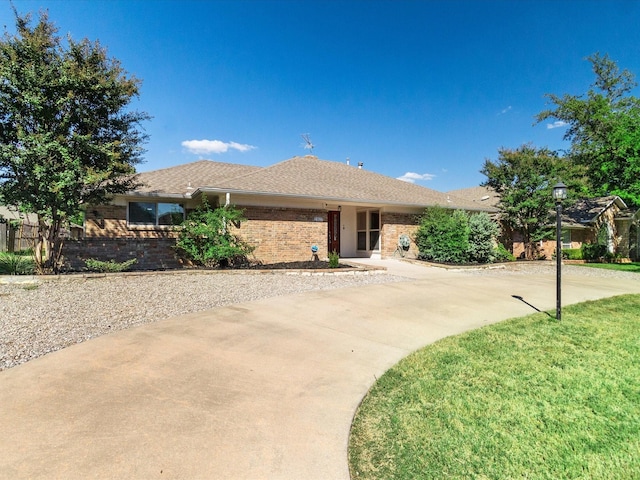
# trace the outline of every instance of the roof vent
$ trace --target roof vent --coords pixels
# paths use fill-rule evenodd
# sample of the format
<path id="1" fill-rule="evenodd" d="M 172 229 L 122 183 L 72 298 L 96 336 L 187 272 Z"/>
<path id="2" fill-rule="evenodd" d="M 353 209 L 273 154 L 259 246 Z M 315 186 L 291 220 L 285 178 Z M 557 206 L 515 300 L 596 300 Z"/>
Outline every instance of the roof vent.
<path id="1" fill-rule="evenodd" d="M 358 169 L 362 169 L 362 168 L 364 164 L 363 162 L 358 162 Z"/>
<path id="2" fill-rule="evenodd" d="M 346 165 L 349 166 L 350 164 L 350 159 L 348 156 L 346 159 Z"/>
<path id="3" fill-rule="evenodd" d="M 483 195 L 485 196 L 481 197 L 481 201 L 485 201 L 489 199 L 491 197 L 488 195 Z"/>

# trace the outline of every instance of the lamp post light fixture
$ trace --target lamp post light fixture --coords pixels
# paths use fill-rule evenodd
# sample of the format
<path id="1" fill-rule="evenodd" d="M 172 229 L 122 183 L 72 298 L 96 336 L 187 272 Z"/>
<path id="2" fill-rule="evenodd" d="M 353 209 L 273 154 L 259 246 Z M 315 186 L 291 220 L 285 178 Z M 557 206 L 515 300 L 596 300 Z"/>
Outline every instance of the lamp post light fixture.
<path id="1" fill-rule="evenodd" d="M 556 318 L 559 322 L 561 319 L 561 274 L 562 252 L 561 217 L 562 211 L 562 202 L 567 196 L 567 189 L 566 185 L 559 181 L 553 188 L 553 198 L 556 204 Z"/>

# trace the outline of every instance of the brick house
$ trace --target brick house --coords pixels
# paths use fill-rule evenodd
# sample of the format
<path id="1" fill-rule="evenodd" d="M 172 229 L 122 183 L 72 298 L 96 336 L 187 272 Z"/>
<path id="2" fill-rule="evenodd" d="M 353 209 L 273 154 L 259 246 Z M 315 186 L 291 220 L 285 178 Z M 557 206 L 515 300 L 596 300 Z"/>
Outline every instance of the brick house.
<path id="1" fill-rule="evenodd" d="M 640 221 L 640 212 L 629 208 L 619 196 L 607 196 L 579 200 L 571 206 L 563 210 L 562 220 L 562 249 L 579 249 L 585 243 L 605 242 L 609 252 L 635 261 L 639 259 L 638 247 L 640 236 L 638 225 Z M 449 194 L 463 198 L 467 201 L 497 207 L 499 202 L 499 196 L 492 189 L 485 187 L 474 187 L 449 192 Z M 517 258 L 524 254 L 524 245 L 521 234 L 513 231 L 510 235 L 504 234 L 503 243 Z M 541 256 L 551 259 L 555 253 L 557 240 L 553 239 L 538 242 L 538 251 Z"/>
<path id="2" fill-rule="evenodd" d="M 382 258 L 392 256 L 398 252 L 399 237 L 406 234 L 412 239 L 417 227 L 417 217 L 429 206 L 439 205 L 447 208 L 491 212 L 496 211 L 492 206 L 480 204 L 343 163 L 321 160 L 314 156 L 307 155 L 286 160 L 268 167 L 258 167 L 202 160 L 186 164 L 139 174 L 140 188 L 125 195 L 116 196 L 110 204 L 89 208 L 85 216 L 85 239 L 65 243 L 65 258 L 76 269 L 83 258 L 113 259 L 120 261 L 137 257 L 137 268 L 173 268 L 179 265 L 171 247 L 176 236 L 175 225 L 202 202 L 203 194 L 211 205 L 233 204 L 244 210 L 246 221 L 237 227 L 242 238 L 255 247 L 254 258 L 264 263 L 307 260 L 312 257 L 311 246 L 316 245 L 321 259 L 336 250 L 343 258 L 373 257 Z M 412 241 L 406 255 L 412 256 L 418 253 Z"/>

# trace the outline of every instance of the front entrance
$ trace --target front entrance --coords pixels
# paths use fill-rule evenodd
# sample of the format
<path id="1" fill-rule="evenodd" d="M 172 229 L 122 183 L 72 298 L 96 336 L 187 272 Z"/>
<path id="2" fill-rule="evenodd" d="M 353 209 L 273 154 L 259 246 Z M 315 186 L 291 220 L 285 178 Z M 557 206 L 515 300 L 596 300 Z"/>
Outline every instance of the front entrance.
<path id="1" fill-rule="evenodd" d="M 336 253 L 340 254 L 340 211 L 328 211 L 328 253 L 336 252 Z"/>

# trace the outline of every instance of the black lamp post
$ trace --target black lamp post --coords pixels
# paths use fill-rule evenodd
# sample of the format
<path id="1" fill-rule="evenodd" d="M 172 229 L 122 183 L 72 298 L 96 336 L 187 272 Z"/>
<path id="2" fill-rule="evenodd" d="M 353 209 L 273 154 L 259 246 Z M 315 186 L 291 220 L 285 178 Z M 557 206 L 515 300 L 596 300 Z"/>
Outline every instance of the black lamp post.
<path id="1" fill-rule="evenodd" d="M 567 196 L 567 187 L 562 182 L 558 182 L 553 188 L 553 197 L 556 203 L 556 298 L 556 318 L 559 322 L 561 319 L 561 274 L 562 252 L 561 220 L 562 208 L 562 202 Z"/>

